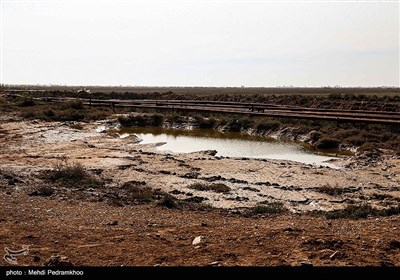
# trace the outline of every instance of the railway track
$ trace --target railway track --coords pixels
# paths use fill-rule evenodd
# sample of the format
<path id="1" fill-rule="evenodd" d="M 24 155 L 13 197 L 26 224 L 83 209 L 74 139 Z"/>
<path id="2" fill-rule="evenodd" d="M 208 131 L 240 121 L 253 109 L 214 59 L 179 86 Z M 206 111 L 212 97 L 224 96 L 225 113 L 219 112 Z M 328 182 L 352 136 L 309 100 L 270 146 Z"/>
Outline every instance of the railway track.
<path id="1" fill-rule="evenodd" d="M 218 101 L 196 100 L 154 100 L 148 99 L 126 100 L 110 99 L 106 100 L 96 99 L 81 99 L 84 105 L 91 106 L 108 106 L 114 109 L 121 107 L 166 110 L 176 110 L 181 111 L 225 113 L 247 115 L 284 118 L 306 119 L 315 120 L 326 120 L 342 122 L 354 122 L 383 124 L 400 125 L 400 112 L 375 111 L 332 109 L 310 108 L 295 106 L 256 103 L 249 103 Z M 74 98 L 48 97 L 35 98 L 33 99 L 49 102 L 63 103 L 75 100 Z"/>

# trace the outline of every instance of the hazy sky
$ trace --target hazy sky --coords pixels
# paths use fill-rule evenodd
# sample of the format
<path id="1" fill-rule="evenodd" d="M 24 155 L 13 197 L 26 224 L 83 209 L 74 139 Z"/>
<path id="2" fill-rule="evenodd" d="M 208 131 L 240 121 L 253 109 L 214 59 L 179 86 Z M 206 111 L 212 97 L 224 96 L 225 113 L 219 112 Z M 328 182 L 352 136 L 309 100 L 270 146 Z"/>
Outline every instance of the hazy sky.
<path id="1" fill-rule="evenodd" d="M 335 86 L 399 86 L 399 1 L 391 1 L 196 1 L 77 1 L 71 0 L 37 1 L 1 0 L 1 79 L 3 83 L 30 84 L 177 86 Z"/>

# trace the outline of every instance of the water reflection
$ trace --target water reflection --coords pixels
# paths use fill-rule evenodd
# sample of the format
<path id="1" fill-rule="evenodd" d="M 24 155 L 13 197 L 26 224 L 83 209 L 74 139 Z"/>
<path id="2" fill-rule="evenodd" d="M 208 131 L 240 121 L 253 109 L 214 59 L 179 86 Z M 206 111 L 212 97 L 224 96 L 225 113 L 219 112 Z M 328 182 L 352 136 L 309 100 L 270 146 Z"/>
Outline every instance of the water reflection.
<path id="1" fill-rule="evenodd" d="M 336 168 L 336 166 L 325 161 L 336 158 L 336 156 L 320 154 L 311 150 L 306 145 L 293 142 L 284 142 L 259 136 L 254 136 L 233 132 L 223 133 L 213 130 L 196 129 L 192 130 L 164 129 L 165 128 L 134 128 L 130 129 L 123 129 L 119 133 L 134 133 L 142 140 L 141 144 L 166 142 L 156 148 L 161 151 L 168 151 L 178 153 L 186 153 L 204 150 L 217 150 L 217 156 L 240 157 L 288 160 L 309 164 L 327 166 Z"/>

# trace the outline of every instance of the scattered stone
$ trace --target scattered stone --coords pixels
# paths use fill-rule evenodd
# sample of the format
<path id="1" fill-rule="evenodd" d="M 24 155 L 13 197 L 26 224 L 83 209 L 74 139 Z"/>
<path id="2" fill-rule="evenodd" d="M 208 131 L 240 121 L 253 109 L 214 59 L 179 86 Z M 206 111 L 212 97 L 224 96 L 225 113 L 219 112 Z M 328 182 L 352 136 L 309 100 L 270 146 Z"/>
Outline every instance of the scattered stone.
<path id="1" fill-rule="evenodd" d="M 243 190 L 246 190 L 254 192 L 259 192 L 261 191 L 257 189 L 252 187 L 244 187 Z"/>
<path id="2" fill-rule="evenodd" d="M 205 200 L 208 200 L 208 198 L 204 197 L 194 196 L 186 199 L 184 200 L 187 202 L 201 203 Z"/>
<path id="3" fill-rule="evenodd" d="M 214 156 L 219 152 L 215 150 L 205 150 L 207 151 L 202 151 L 202 153 L 206 155 Z"/>
<path id="4" fill-rule="evenodd" d="M 248 181 L 244 180 L 237 179 L 233 178 L 229 178 L 231 179 L 226 180 L 232 183 L 249 184 L 248 183 Z"/>
<path id="5" fill-rule="evenodd" d="M 331 255 L 330 255 L 329 259 L 334 260 L 335 259 L 337 254 L 338 254 L 338 251 L 336 251 Z"/>
<path id="6" fill-rule="evenodd" d="M 202 236 L 198 236 L 194 238 L 192 242 L 192 245 L 197 245 L 201 243 L 204 237 Z"/>
<path id="7" fill-rule="evenodd" d="M 389 242 L 389 247 L 392 249 L 400 249 L 400 241 L 394 240 L 393 240 Z"/>
<path id="8" fill-rule="evenodd" d="M 169 192 L 170 193 L 175 195 L 179 195 L 184 194 L 186 193 L 175 189 Z"/>
<path id="9" fill-rule="evenodd" d="M 185 167 L 189 168 L 192 167 L 188 164 L 184 163 L 179 163 L 178 166 L 181 167 Z"/>
<path id="10" fill-rule="evenodd" d="M 185 174 L 179 177 L 184 178 L 193 179 L 197 179 L 200 174 L 201 173 L 199 173 L 195 171 L 191 171 L 191 172 Z"/>
<path id="11" fill-rule="evenodd" d="M 222 177 L 220 175 L 216 176 L 206 177 L 200 178 L 206 181 L 212 182 L 213 181 L 219 181 L 226 180 L 226 179 Z"/>
<path id="12" fill-rule="evenodd" d="M 381 261 L 380 264 L 381 266 L 386 267 L 390 267 L 388 266 L 392 267 L 396 265 L 394 263 L 390 261 L 384 260 L 385 261 Z"/>
<path id="13" fill-rule="evenodd" d="M 219 262 L 217 261 L 215 261 L 208 264 L 210 266 L 218 266 L 219 264 Z"/>
<path id="14" fill-rule="evenodd" d="M 310 262 L 306 261 L 302 261 L 298 264 L 300 264 L 300 266 L 305 267 L 313 267 L 313 266 Z"/>
<path id="15" fill-rule="evenodd" d="M 118 166 L 118 169 L 121 170 L 126 170 L 127 169 L 136 166 L 133 164 L 125 164 L 127 165 L 122 165 Z"/>
<path id="16" fill-rule="evenodd" d="M 30 239 L 36 239 L 40 237 L 37 235 L 30 234 L 26 236 L 23 238 Z"/>
<path id="17" fill-rule="evenodd" d="M 70 261 L 68 257 L 64 256 L 61 256 L 57 254 L 53 254 L 50 258 L 45 261 L 44 265 L 48 267 L 62 267 L 73 266 L 72 262 Z"/>
<path id="18" fill-rule="evenodd" d="M 289 227 L 287 228 L 286 228 L 282 231 L 290 233 L 300 232 L 304 231 L 302 229 Z"/>
<path id="19" fill-rule="evenodd" d="M 114 226 L 118 225 L 118 221 L 114 220 L 116 221 L 114 221 L 107 223 L 107 225 Z"/>
<path id="20" fill-rule="evenodd" d="M 51 196 L 54 192 L 54 191 L 51 187 L 47 186 L 42 186 L 27 194 L 30 196 L 42 196 L 46 197 Z"/>
<path id="21" fill-rule="evenodd" d="M 261 185 L 259 186 L 263 185 L 267 186 L 271 186 L 271 183 L 269 182 L 256 182 L 255 185 Z"/>

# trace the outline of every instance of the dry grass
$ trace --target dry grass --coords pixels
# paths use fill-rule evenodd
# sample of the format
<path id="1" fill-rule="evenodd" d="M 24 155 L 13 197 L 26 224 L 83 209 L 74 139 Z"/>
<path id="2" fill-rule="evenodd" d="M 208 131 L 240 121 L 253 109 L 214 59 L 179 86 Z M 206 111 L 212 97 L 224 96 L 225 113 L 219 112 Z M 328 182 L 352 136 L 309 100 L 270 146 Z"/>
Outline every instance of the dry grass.
<path id="1" fill-rule="evenodd" d="M 377 209 L 370 206 L 370 205 L 363 204 L 361 205 L 348 205 L 345 209 L 328 212 L 325 212 L 325 216 L 330 219 L 347 218 L 353 219 L 357 219 L 366 218 L 370 216 L 387 216 L 396 215 L 400 214 L 400 205 L 384 209 Z"/>
<path id="2" fill-rule="evenodd" d="M 190 185 L 189 188 L 194 189 L 200 191 L 211 191 L 219 193 L 226 193 L 230 192 L 231 188 L 226 185 L 221 183 L 205 184 L 200 183 L 197 183 Z"/>
<path id="3" fill-rule="evenodd" d="M 55 164 L 54 168 L 46 175 L 47 179 L 52 180 L 50 181 L 57 182 L 68 187 L 77 187 L 84 188 L 97 187 L 103 184 L 99 179 L 94 177 L 91 173 L 89 173 L 83 165 L 79 163 L 70 163 L 66 161 L 62 161 Z"/>
<path id="4" fill-rule="evenodd" d="M 340 187 L 336 184 L 335 186 L 331 186 L 330 184 L 326 184 L 320 187 L 316 188 L 315 187 L 315 191 L 322 193 L 324 193 L 333 196 L 339 196 L 347 192 L 346 191 L 344 188 Z"/>
<path id="5" fill-rule="evenodd" d="M 253 215 L 272 214 L 280 214 L 286 212 L 287 210 L 281 202 L 271 202 L 269 203 L 265 202 L 263 203 L 258 205 L 250 209 L 249 215 Z"/>

